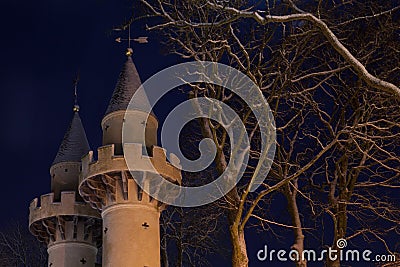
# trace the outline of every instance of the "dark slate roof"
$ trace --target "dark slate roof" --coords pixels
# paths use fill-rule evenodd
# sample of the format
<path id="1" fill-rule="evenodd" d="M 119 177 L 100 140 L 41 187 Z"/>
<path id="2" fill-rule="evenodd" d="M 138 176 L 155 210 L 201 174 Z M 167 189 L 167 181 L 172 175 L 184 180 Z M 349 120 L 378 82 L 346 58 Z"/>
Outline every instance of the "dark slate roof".
<path id="1" fill-rule="evenodd" d="M 53 162 L 53 165 L 57 163 L 64 162 L 80 162 L 82 157 L 83 156 L 88 153 L 90 149 L 86 135 L 78 112 L 75 110 L 72 120 L 68 129 L 65 134 L 56 156 Z"/>
<path id="2" fill-rule="evenodd" d="M 133 62 L 131 57 L 129 56 L 122 69 L 112 96 L 105 114 L 106 115 L 112 112 L 120 110 L 126 110 L 132 97 L 137 90 L 141 85 L 141 81 L 135 66 Z M 148 102 L 147 96 L 141 96 L 143 99 L 143 103 Z"/>

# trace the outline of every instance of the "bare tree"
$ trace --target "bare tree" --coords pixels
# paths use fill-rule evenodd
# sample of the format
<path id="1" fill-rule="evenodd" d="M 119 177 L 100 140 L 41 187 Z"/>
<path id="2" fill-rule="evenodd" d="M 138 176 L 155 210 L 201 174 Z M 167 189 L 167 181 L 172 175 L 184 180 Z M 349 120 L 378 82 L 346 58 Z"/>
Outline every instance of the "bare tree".
<path id="1" fill-rule="evenodd" d="M 29 232 L 27 227 L 23 226 L 18 222 L 16 222 L 11 224 L 0 232 L 0 266 L 22 266 L 29 267 L 46 266 L 47 262 L 47 251 L 45 245 L 41 243 Z"/>
<path id="2" fill-rule="evenodd" d="M 396 189 L 398 173 L 398 152 L 395 147 L 398 141 L 398 118 L 395 112 L 399 97 L 399 88 L 392 83 L 399 80 L 399 44 L 395 38 L 400 7 L 389 1 L 385 4 L 375 1 L 268 1 L 252 5 L 244 1 L 142 1 L 149 15 L 158 17 L 156 24 L 150 24 L 149 29 L 162 31 L 172 52 L 187 58 L 227 63 L 247 74 L 261 89 L 271 106 L 276 122 L 278 135 L 276 156 L 270 173 L 262 187 L 254 194 L 250 194 L 249 188 L 256 166 L 249 164 L 243 181 L 226 195 L 221 204 L 226 210 L 232 246 L 232 266 L 247 266 L 248 261 L 244 227 L 254 218 L 259 226 L 276 225 L 294 230 L 294 247 L 301 253 L 304 248 L 304 235 L 311 232 L 310 225 L 318 232 L 324 230 L 310 222 L 305 226 L 302 217 L 312 215 L 316 222 L 329 213 L 335 224 L 333 246 L 340 237 L 350 239 L 367 233 L 382 241 L 382 234 L 397 230 L 395 226 L 384 229 L 372 229 L 360 224 L 356 231 L 349 231 L 347 220 L 348 215 L 356 217 L 360 223 L 365 221 L 362 214 L 374 214 L 386 210 L 388 215 L 380 219 L 398 223 L 396 205 L 392 198 L 385 201 L 371 195 L 372 187 L 378 194 L 383 186 Z M 258 152 L 259 130 L 253 115 L 237 97 L 216 86 L 193 84 L 191 97 L 205 96 L 218 99 L 235 107 L 250 135 L 252 144 L 251 157 L 254 163 L 260 156 Z M 218 148 L 215 165 L 218 175 L 224 171 L 229 160 L 226 134 L 220 126 L 207 119 L 199 119 L 203 136 L 214 140 Z M 286 196 L 291 225 L 278 222 L 268 211 L 269 195 L 277 190 Z M 308 205 L 298 206 L 299 198 Z M 297 266 L 305 266 L 306 262 L 298 261 Z M 336 266 L 341 263 L 337 261 L 329 264 Z M 377 180 L 371 183 L 371 176 Z"/>
<path id="3" fill-rule="evenodd" d="M 169 207 L 161 217 L 162 236 L 161 241 L 162 258 L 163 266 L 174 266 L 178 267 L 187 266 L 212 266 L 208 259 L 211 256 L 227 254 L 223 244 L 223 223 L 222 216 L 218 216 L 219 212 L 215 211 L 216 206 L 203 206 L 205 207 L 187 209 L 178 207 Z"/>
<path id="4" fill-rule="evenodd" d="M 170 206 L 161 214 L 161 252 L 162 266 L 172 266 L 176 267 L 189 266 L 212 266 L 208 259 L 217 255 L 226 259 L 229 242 L 226 237 L 226 221 L 223 209 L 217 205 L 211 204 L 194 208 L 186 208 Z M 181 138 L 180 144 L 185 155 L 193 159 L 199 157 L 199 152 L 196 145 L 203 139 L 198 125 L 194 120 L 184 127 Z M 212 169 L 209 168 L 200 173 L 184 172 L 183 174 L 185 178 L 182 182 L 184 186 L 195 186 L 209 181 L 212 176 Z"/>
<path id="5" fill-rule="evenodd" d="M 315 104 L 315 109 L 318 115 L 329 127 L 319 129 L 318 135 L 313 134 L 319 141 L 336 137 L 338 130 L 342 132 L 340 140 L 326 156 L 324 160 L 313 166 L 313 173 L 309 173 L 312 188 L 323 193 L 313 193 L 313 207 L 321 212 L 320 217 L 327 213 L 331 218 L 334 226 L 332 232 L 334 238 L 331 246 L 336 248 L 336 242 L 343 238 L 349 241 L 361 235 L 367 243 L 375 240 L 382 243 L 388 253 L 394 253 L 395 246 L 390 239 L 392 234 L 397 235 L 400 221 L 400 209 L 394 195 L 399 186 L 400 170 L 394 166 L 400 166 L 398 146 L 399 142 L 398 128 L 399 114 L 395 111 L 397 104 L 374 92 L 359 94 L 370 89 L 349 86 L 349 91 L 354 91 L 345 98 L 336 96 L 337 92 L 329 90 L 332 97 L 329 102 L 327 95 L 324 99 L 324 104 Z M 338 258 L 335 262 L 328 262 L 328 266 L 341 266 Z M 330 112 L 326 110 L 330 102 L 339 104 L 329 108 Z"/>
<path id="6" fill-rule="evenodd" d="M 291 0 L 285 1 L 281 3 L 274 1 L 265 1 L 266 8 L 261 10 L 257 4 L 248 3 L 248 6 L 243 6 L 241 1 L 234 1 L 229 3 L 225 1 L 186 1 L 180 4 L 173 2 L 158 0 L 153 4 L 145 0 L 141 1 L 151 10 L 152 14 L 164 18 L 165 22 L 148 28 L 151 29 L 163 29 L 170 27 L 179 28 L 185 30 L 189 28 L 199 29 L 220 27 L 227 28 L 234 23 L 242 19 L 252 19 L 262 26 L 271 23 L 289 23 L 295 21 L 307 21 L 317 28 L 330 44 L 346 61 L 363 81 L 370 86 L 383 91 L 388 92 L 398 98 L 400 97 L 400 89 L 395 85 L 380 79 L 370 73 L 366 68 L 343 44 L 321 17 L 322 11 L 323 1 L 318 1 L 315 15 L 302 9 Z M 400 9 L 400 6 L 396 6 L 380 12 L 370 14 L 363 14 L 348 21 L 346 23 L 357 20 L 368 19 L 390 14 Z M 273 15 L 274 7 L 280 5 L 289 6 L 283 9 L 286 13 L 289 8 L 289 13 L 276 15 Z M 344 5 L 350 5 L 358 1 L 348 1 L 347 3 L 333 2 L 334 7 L 340 7 Z M 189 14 L 194 14 L 198 15 L 188 19 Z M 204 17 L 204 10 L 210 16 Z M 303 2 L 307 5 L 307 0 Z"/>

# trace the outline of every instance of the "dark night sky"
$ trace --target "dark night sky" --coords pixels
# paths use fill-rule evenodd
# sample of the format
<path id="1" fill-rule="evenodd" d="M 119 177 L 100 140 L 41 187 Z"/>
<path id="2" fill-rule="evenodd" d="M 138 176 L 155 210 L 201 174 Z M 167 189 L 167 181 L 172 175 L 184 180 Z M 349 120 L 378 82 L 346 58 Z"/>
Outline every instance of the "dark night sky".
<path id="1" fill-rule="evenodd" d="M 79 94 L 80 114 L 92 149 L 101 145 L 101 133 L 100 122 L 103 116 L 125 58 L 124 53 L 127 44 L 120 44 L 113 41 L 121 34 L 109 32 L 113 27 L 122 24 L 130 15 L 130 1 L 108 1 L 100 0 L 68 1 L 64 0 L 54 1 L 20 1 L 6 0 L 0 2 L 0 21 L 2 26 L 0 86 L 3 97 L 1 108 L 3 114 L 1 136 L 3 149 L 2 164 L 2 188 L 0 196 L 0 226 L 7 225 L 10 219 L 27 220 L 29 202 L 34 198 L 50 191 L 49 167 L 56 154 L 62 138 L 72 117 L 73 95 L 72 81 L 79 69 L 81 79 L 78 88 Z M 172 64 L 178 58 L 161 56 L 159 41 L 149 37 L 150 43 L 145 45 L 137 45 L 133 59 L 143 81 L 164 67 Z M 143 29 L 132 29 L 133 36 L 146 34 Z M 133 25 L 140 28 L 140 22 Z M 159 107 L 158 114 L 163 113 Z"/>
<path id="2" fill-rule="evenodd" d="M 124 52 L 127 44 L 119 44 L 114 41 L 120 34 L 110 32 L 113 27 L 119 25 L 130 16 L 131 5 L 129 0 L 116 1 L 94 0 L 52 0 L 28 1 L 2 0 L 0 4 L 1 50 L 0 88 L 2 93 L 1 110 L 1 126 L 2 155 L 1 159 L 2 175 L 2 185 L 0 197 L 0 228 L 10 223 L 10 219 L 28 223 L 29 204 L 32 199 L 50 191 L 50 180 L 49 169 L 65 132 L 72 118 L 73 96 L 73 79 L 79 69 L 81 79 L 79 85 L 79 104 L 81 108 L 80 114 L 92 149 L 96 149 L 101 143 L 101 131 L 100 124 L 125 59 Z M 133 59 L 143 81 L 158 71 L 179 61 L 177 57 L 160 55 L 162 47 L 157 39 L 150 35 L 149 44 L 143 45 L 136 45 Z M 264 244 L 263 235 L 254 235 L 248 241 L 251 266 L 262 266 L 256 263 L 255 254 Z M 166 98 L 167 102 L 156 106 L 155 113 L 161 121 L 174 101 L 183 100 L 184 96 L 180 98 Z M 135 24 L 131 34 L 137 36 L 146 34 L 143 29 L 135 29 L 142 26 L 140 22 Z M 279 247 L 284 247 L 283 243 L 278 243 Z"/>
<path id="3" fill-rule="evenodd" d="M 72 118 L 73 96 L 73 79 L 79 69 L 80 75 L 80 82 L 78 86 L 80 113 L 91 148 L 95 149 L 101 145 L 101 129 L 100 124 L 125 59 L 126 44 L 119 44 L 114 41 L 120 34 L 110 32 L 113 27 L 122 24 L 130 15 L 131 4 L 129 0 L 118 1 L 90 0 L 81 1 L 61 0 L 23 1 L 4 0 L 0 2 L 0 17 L 2 28 L 0 86 L 3 97 L 1 108 L 2 115 L 2 124 L 1 137 L 3 149 L 2 166 L 3 171 L 2 176 L 3 185 L 0 196 L 0 229 L 16 220 L 28 224 L 29 204 L 32 199 L 50 192 L 50 180 L 49 169 L 65 132 Z M 178 57 L 162 55 L 160 41 L 140 28 L 143 24 L 139 22 L 134 24 L 132 31 L 133 36 L 148 35 L 150 43 L 143 45 L 136 45 L 133 59 L 141 77 L 142 81 L 164 68 L 180 61 Z M 161 122 L 168 111 L 178 101 L 186 100 L 185 96 L 164 97 L 161 103 L 156 105 L 155 112 Z M 248 244 L 252 266 L 256 266 L 255 253 L 264 246 L 263 236 L 256 235 L 249 239 Z M 230 266 L 229 259 L 222 259 L 215 255 L 211 260 L 215 266 Z"/>

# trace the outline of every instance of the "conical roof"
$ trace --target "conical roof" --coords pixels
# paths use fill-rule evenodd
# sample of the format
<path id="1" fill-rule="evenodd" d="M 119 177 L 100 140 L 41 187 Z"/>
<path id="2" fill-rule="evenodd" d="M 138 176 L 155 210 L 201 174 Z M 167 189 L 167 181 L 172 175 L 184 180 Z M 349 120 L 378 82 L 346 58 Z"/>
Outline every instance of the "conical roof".
<path id="1" fill-rule="evenodd" d="M 105 114 L 106 115 L 112 112 L 120 110 L 126 110 L 133 96 L 138 89 L 141 85 L 141 81 L 139 75 L 135 66 L 130 56 L 128 56 L 126 61 L 120 73 L 117 83 Z M 148 103 L 147 95 L 141 95 L 140 97 L 144 101 L 138 101 L 144 103 Z"/>
<path id="2" fill-rule="evenodd" d="M 74 112 L 73 118 L 70 124 L 68 129 L 65 134 L 56 156 L 53 162 L 53 165 L 62 162 L 81 162 L 81 158 L 90 151 L 89 143 L 88 142 L 79 114 L 76 109 Z"/>

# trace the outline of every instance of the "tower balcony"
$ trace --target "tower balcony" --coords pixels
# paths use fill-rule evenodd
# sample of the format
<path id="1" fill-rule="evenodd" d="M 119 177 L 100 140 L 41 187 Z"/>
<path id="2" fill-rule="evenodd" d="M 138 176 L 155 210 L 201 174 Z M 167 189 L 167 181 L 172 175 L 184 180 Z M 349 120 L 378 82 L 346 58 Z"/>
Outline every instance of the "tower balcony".
<path id="1" fill-rule="evenodd" d="M 30 212 L 29 217 L 29 228 L 32 234 L 36 236 L 41 241 L 50 246 L 55 243 L 69 241 L 93 244 L 97 246 L 101 245 L 101 218 L 99 212 L 93 209 L 87 204 L 83 202 L 76 201 L 76 195 L 74 191 L 61 192 L 61 201 L 55 201 L 53 192 L 40 197 L 40 206 L 38 197 L 32 200 L 29 208 Z"/>
<path id="2" fill-rule="evenodd" d="M 154 208 L 162 210 L 165 205 L 148 194 L 146 188 L 142 188 L 136 183 L 135 179 L 142 179 L 144 186 L 150 188 L 160 188 L 166 185 L 162 183 L 157 185 L 152 182 L 160 179 L 153 179 L 157 176 L 167 183 L 181 184 L 181 171 L 175 166 L 179 166 L 179 159 L 173 154 L 170 155 L 171 163 L 167 161 L 165 149 L 157 146 L 153 146 L 148 157 L 142 153 L 144 146 L 138 143 L 131 143 L 123 145 L 125 155 L 129 152 L 129 158 L 122 155 L 115 155 L 114 144 L 103 146 L 98 149 L 98 158 L 96 162 L 93 158 L 93 151 L 90 151 L 82 160 L 82 172 L 80 178 L 79 192 L 85 201 L 91 204 L 93 208 L 100 210 L 111 205 L 127 203 L 150 206 Z M 179 192 L 167 192 L 168 197 L 174 198 Z M 165 193 L 165 190 L 159 190 Z M 154 196 L 158 194 L 150 194 Z"/>

